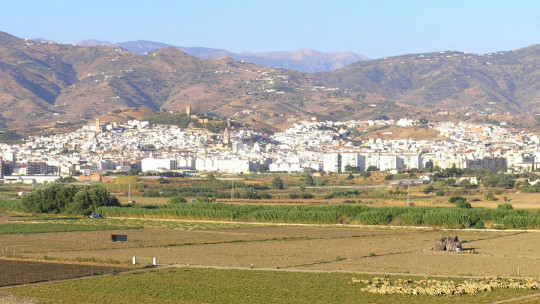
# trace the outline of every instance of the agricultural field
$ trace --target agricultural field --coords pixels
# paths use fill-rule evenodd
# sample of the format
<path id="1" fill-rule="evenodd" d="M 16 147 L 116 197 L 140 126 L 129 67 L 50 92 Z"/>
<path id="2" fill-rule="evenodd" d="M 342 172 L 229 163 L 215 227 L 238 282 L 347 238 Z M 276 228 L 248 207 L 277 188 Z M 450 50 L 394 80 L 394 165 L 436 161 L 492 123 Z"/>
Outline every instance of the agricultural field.
<path id="1" fill-rule="evenodd" d="M 0 271 L 3 275 L 0 278 L 0 286 L 18 285 L 56 280 L 62 280 L 88 276 L 109 273 L 117 273 L 129 270 L 127 267 L 109 266 L 77 264 L 73 264 L 46 262 L 35 262 L 12 259 L 0 259 Z"/>
<path id="2" fill-rule="evenodd" d="M 171 267 L 142 272 L 122 274 L 12 288 L 0 289 L 0 295 L 9 296 L 13 299 L 30 299 L 44 303 L 199 303 L 409 303 L 413 304 L 458 302 L 463 303 L 493 303 L 497 301 L 532 295 L 536 300 L 537 290 L 508 288 L 504 286 L 527 286 L 527 281 L 496 280 L 495 283 L 501 286 L 490 291 L 479 289 L 472 290 L 472 294 L 434 296 L 430 295 L 390 294 L 374 293 L 371 291 L 384 288 L 378 282 L 386 280 L 395 284 L 404 280 L 409 285 L 421 284 L 424 288 L 414 288 L 420 291 L 436 289 L 436 284 L 447 284 L 451 286 L 459 286 L 455 290 L 466 289 L 460 286 L 480 285 L 487 281 L 458 278 L 451 279 L 428 280 L 424 278 L 411 276 L 389 276 L 382 279 L 369 275 L 346 273 L 271 271 L 226 269 L 211 269 L 187 267 Z"/>
<path id="3" fill-rule="evenodd" d="M 107 234 L 96 234 L 73 233 L 72 237 L 78 240 L 67 245 L 46 243 L 46 235 L 35 239 L 35 246 L 20 249 L 17 254 L 21 258 L 34 259 L 46 258 L 61 261 L 94 260 L 128 264 L 132 256 L 137 256 L 146 259 L 147 263 L 155 256 L 160 264 L 198 265 L 228 267 L 247 267 L 252 264 L 258 267 L 277 269 L 329 270 L 426 275 L 528 276 L 533 276 L 540 273 L 540 261 L 536 254 L 540 249 L 537 232 L 491 232 L 463 231 L 459 233 L 464 249 L 474 250 L 474 254 L 463 254 L 432 252 L 427 251 L 430 244 L 446 234 L 439 231 L 375 230 L 336 228 L 294 227 L 263 227 L 253 228 L 220 229 L 208 231 L 156 231 L 151 228 L 131 232 L 126 243 L 106 243 Z M 6 239 L 14 246 L 14 239 Z M 97 237 L 102 241 L 96 242 Z"/>
<path id="4" fill-rule="evenodd" d="M 277 224 L 147 219 L 70 219 L 60 218 L 56 220 L 70 226 L 93 227 L 97 223 L 103 226 L 102 230 L 91 229 L 80 231 L 72 230 L 29 233 L 23 227 L 28 224 L 21 223 L 13 224 L 21 227 L 21 233 L 0 234 L 0 257 L 65 262 L 91 262 L 110 265 L 129 265 L 133 256 L 139 257 L 142 264 L 149 263 L 154 256 L 160 264 L 172 264 L 229 267 L 247 267 L 252 264 L 258 267 L 277 269 L 287 269 L 395 273 L 423 275 L 534 276 L 540 272 L 540 259 L 536 254 L 540 249 L 540 244 L 537 240 L 540 232 L 519 230 L 443 230 L 431 228 L 394 228 L 378 226 L 368 227 L 363 226 L 308 224 Z M 472 250 L 474 254 L 463 254 L 432 252 L 428 251 L 429 245 L 442 237 L 457 234 L 465 250 Z M 125 234 L 128 238 L 127 242 L 111 242 L 110 234 Z M 132 228 L 108 230 L 110 226 Z M 47 218 L 48 224 L 54 224 L 54 220 Z"/>
<path id="5" fill-rule="evenodd" d="M 9 302 L 27 299 L 41 303 L 103 303 L 131 303 L 149 300 L 159 303 L 181 300 L 190 303 L 269 303 L 273 302 L 294 303 L 339 303 L 350 302 L 393 303 L 404 300 L 408 303 L 434 303 L 447 301 L 449 296 L 380 295 L 365 291 L 370 287 L 358 280 L 373 281 L 375 277 L 390 275 L 398 280 L 433 278 L 458 282 L 496 276 L 509 277 L 535 277 L 540 273 L 538 231 L 447 230 L 428 228 L 421 229 L 317 224 L 248 223 L 165 219 L 94 219 L 74 217 L 3 214 L 0 218 L 0 225 L 13 225 L 9 233 L 0 234 L 0 262 L 9 284 L 42 281 L 42 276 L 30 277 L 22 275 L 28 273 L 44 273 L 30 268 L 50 269 L 50 279 L 76 277 L 104 272 L 117 273 L 124 269 L 141 268 L 139 272 L 22 287 L 0 289 L 0 295 L 10 298 Z M 471 295 L 459 295 L 459 301 L 465 303 L 512 298 L 531 293 L 528 289 L 505 289 Z M 458 235 L 466 253 L 432 252 L 428 250 L 430 243 L 448 235 Z M 127 242 L 111 242 L 110 234 L 127 234 Z M 153 270 L 144 270 L 154 256 L 160 266 Z M 70 228 L 60 231 L 56 229 L 57 224 L 89 228 L 78 230 Z M 30 225 L 45 225 L 39 231 L 29 232 L 23 227 Z M 133 256 L 137 256 L 138 266 L 129 265 Z M 146 286 L 143 290 L 132 286 Z M 94 299 L 90 294 L 100 294 Z"/>
<path id="6" fill-rule="evenodd" d="M 174 178 L 170 177 L 119 177 L 115 182 L 102 184 L 122 202 L 123 206 L 95 208 L 105 219 L 91 219 L 87 216 L 64 214 L 27 214 L 13 191 L 29 191 L 21 185 L 0 186 L 0 270 L 3 274 L 0 285 L 37 284 L 29 286 L 0 288 L 0 303 L 132 303 L 136 302 L 229 303 L 434 303 L 456 301 L 465 303 L 494 302 L 533 294 L 533 298 L 523 298 L 524 303 L 540 300 L 533 289 L 540 273 L 539 243 L 540 213 L 537 203 L 540 194 L 505 189 L 469 188 L 435 185 L 434 189 L 444 189 L 444 196 L 426 190 L 426 186 L 403 188 L 388 187 L 387 173 L 374 172 L 368 177 L 354 176 L 352 180 L 343 175 L 314 177 L 313 186 L 306 186 L 306 175 L 280 175 L 285 188 L 280 190 L 273 186 L 275 175 L 246 176 L 235 182 L 234 200 L 230 199 L 232 182 L 225 177 Z M 463 253 L 428 251 L 430 245 L 442 238 L 457 235 L 463 247 Z M 473 208 L 464 209 L 449 201 L 450 196 L 463 196 Z M 111 242 L 111 234 L 127 235 L 126 242 Z M 454 291 L 432 296 L 434 286 Z M 491 286 L 492 291 L 473 289 L 473 285 Z M 129 186 L 131 196 L 137 204 L 127 204 Z M 512 204 L 513 209 L 497 207 L 503 203 Z M 405 290 L 426 295 L 401 294 Z M 152 259 L 157 258 L 158 266 L 151 268 Z M 495 197 L 487 199 L 485 194 L 492 191 Z M 396 174 L 391 178 L 400 179 L 403 174 Z M 185 198 L 173 203 L 170 198 Z M 138 265 L 130 265 L 134 256 Z M 472 288 L 472 294 L 461 294 Z M 408 192 L 412 204 L 408 207 Z"/>

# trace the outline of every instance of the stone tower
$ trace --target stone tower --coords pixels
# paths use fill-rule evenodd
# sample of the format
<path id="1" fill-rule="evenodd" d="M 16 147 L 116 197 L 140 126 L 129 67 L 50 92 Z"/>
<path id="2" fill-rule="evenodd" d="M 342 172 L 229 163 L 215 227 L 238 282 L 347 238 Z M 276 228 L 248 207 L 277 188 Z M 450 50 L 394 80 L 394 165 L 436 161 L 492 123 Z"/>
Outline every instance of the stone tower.
<path id="1" fill-rule="evenodd" d="M 224 130 L 222 140 L 223 145 L 224 149 L 226 147 L 230 147 L 231 145 L 230 137 L 230 133 L 228 127 Z"/>
<path id="2" fill-rule="evenodd" d="M 100 133 L 102 130 L 101 131 L 100 119 L 98 118 L 96 118 L 95 125 L 95 131 L 96 133 Z"/>

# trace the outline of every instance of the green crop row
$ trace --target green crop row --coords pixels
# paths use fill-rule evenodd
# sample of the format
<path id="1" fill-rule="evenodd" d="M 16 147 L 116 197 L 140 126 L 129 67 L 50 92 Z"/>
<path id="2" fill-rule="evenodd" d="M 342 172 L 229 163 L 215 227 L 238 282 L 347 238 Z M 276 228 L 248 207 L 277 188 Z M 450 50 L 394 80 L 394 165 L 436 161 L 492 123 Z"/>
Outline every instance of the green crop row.
<path id="1" fill-rule="evenodd" d="M 487 227 L 506 228 L 528 228 L 533 229 L 540 228 L 540 210 L 508 210 L 477 208 L 470 209 L 430 207 L 373 207 L 346 204 L 317 206 L 251 205 L 243 205 L 219 203 L 186 203 L 188 204 L 165 205 L 141 205 L 117 207 L 100 207 L 97 211 L 107 216 L 157 218 L 213 219 L 217 220 L 238 221 L 336 224 L 347 218 L 348 222 L 369 225 L 395 225 L 458 228 L 483 228 Z"/>

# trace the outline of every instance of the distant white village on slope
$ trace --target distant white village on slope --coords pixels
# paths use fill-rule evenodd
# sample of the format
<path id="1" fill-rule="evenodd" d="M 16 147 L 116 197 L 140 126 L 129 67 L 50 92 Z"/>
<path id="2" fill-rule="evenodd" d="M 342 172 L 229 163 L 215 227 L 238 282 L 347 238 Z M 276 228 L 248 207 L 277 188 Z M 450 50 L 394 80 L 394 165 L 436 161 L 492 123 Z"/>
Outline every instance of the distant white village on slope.
<path id="1" fill-rule="evenodd" d="M 70 133 L 31 137 L 21 144 L 0 144 L 0 168 L 4 182 L 34 182 L 53 181 L 60 177 L 77 175 L 82 177 L 97 176 L 111 172 L 122 173 L 129 172 L 157 173 L 170 171 L 187 174 L 199 172 L 216 172 L 246 174 L 254 172 L 263 165 L 271 172 L 343 172 L 347 166 L 356 167 L 361 171 L 371 168 L 391 172 L 402 169 L 451 168 L 489 169 L 494 170 L 505 169 L 511 172 L 529 171 L 535 169 L 540 155 L 539 139 L 536 135 L 495 125 L 445 122 L 424 124 L 423 127 L 434 129 L 445 139 L 436 141 L 408 139 L 404 140 L 366 139 L 360 143 L 354 142 L 351 130 L 362 130 L 379 126 L 411 127 L 421 123 L 409 119 L 332 122 L 313 120 L 295 123 L 287 130 L 268 136 L 249 130 L 226 131 L 221 134 L 213 134 L 205 130 L 161 125 L 152 125 L 147 121 L 130 120 L 125 124 L 108 123 L 102 124 L 98 119 L 94 124 Z"/>

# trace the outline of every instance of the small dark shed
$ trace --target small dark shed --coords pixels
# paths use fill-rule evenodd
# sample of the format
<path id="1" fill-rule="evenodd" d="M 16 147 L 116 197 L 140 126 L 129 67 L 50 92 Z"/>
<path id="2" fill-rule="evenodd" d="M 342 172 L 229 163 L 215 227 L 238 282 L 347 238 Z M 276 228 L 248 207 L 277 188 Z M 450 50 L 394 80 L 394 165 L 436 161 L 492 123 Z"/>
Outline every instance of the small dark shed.
<path id="1" fill-rule="evenodd" d="M 127 235 L 113 234 L 111 234 L 111 241 L 116 242 L 123 242 L 127 241 Z"/>

